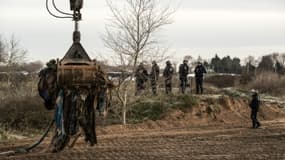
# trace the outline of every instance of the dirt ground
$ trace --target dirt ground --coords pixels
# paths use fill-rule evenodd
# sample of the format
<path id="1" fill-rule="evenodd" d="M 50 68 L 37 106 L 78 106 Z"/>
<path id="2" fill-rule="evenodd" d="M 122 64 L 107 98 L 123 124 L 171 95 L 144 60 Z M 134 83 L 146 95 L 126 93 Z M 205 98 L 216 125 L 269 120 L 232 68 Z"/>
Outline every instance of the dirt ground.
<path id="1" fill-rule="evenodd" d="M 48 140 L 42 145 L 31 153 L 23 155 L 12 156 L 8 157 L 4 156 L 0 157 L 0 160 L 4 159 L 19 160 L 50 160 L 54 159 L 61 160 L 87 160 L 91 159 L 102 160 L 166 160 L 184 159 L 186 160 L 193 159 L 201 160 L 224 159 L 262 159 L 273 160 L 278 159 L 282 160 L 285 159 L 285 118 L 273 121 L 263 121 L 261 129 L 253 129 L 249 128 L 250 124 L 238 125 L 214 125 L 195 127 L 187 127 L 167 129 L 154 129 L 141 131 L 137 130 L 128 131 L 127 128 L 124 132 L 110 133 L 102 135 L 98 135 L 98 144 L 94 147 L 88 147 L 81 139 L 75 147 L 56 154 L 52 153 L 47 153 L 44 151 L 47 147 Z M 34 140 L 24 140 L 13 144 L 3 143 L 0 144 L 0 151 L 14 148 L 31 142 Z"/>
<path id="2" fill-rule="evenodd" d="M 46 151 L 49 143 L 49 138 L 41 145 L 30 153 L 10 156 L 0 156 L 0 160 L 8 159 L 15 160 L 115 160 L 187 160 L 191 159 L 200 160 L 223 160 L 242 159 L 254 160 L 258 159 L 263 160 L 285 160 L 285 111 L 277 104 L 263 103 L 259 115 L 262 126 L 260 129 L 250 129 L 251 124 L 249 117 L 250 110 L 247 105 L 249 103 L 244 99 L 237 99 L 226 97 L 217 99 L 212 97 L 205 97 L 198 106 L 195 106 L 185 112 L 177 110 L 164 115 L 162 120 L 156 121 L 147 121 L 141 124 L 126 125 L 100 126 L 97 128 L 98 140 L 98 144 L 93 147 L 88 146 L 81 138 L 73 148 L 68 148 L 59 153 L 50 153 Z M 32 143 L 39 138 L 35 137 L 36 138 L 20 140 L 13 142 L 0 142 L 0 152 L 11 150 Z"/>

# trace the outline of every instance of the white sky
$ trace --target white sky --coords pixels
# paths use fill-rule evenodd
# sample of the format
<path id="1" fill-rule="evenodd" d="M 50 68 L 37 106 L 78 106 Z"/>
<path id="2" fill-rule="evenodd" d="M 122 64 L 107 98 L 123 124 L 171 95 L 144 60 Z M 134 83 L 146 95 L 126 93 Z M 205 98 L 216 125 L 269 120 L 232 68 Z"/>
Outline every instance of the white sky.
<path id="1" fill-rule="evenodd" d="M 205 58 L 212 58 L 216 52 L 222 56 L 229 55 L 243 58 L 249 55 L 259 56 L 274 52 L 278 52 L 285 53 L 285 0 L 171 0 L 175 8 L 179 6 L 173 18 L 174 23 L 164 27 L 160 34 L 163 45 L 170 46 L 172 52 L 177 60 L 181 60 L 184 55 L 191 55 L 195 57 L 199 55 Z M 62 58 L 72 43 L 73 22 L 69 19 L 56 19 L 50 16 L 45 9 L 45 0 L 0 0 L 0 34 L 8 37 L 14 34 L 20 41 L 22 46 L 28 50 L 30 60 L 39 60 L 46 61 L 52 58 Z M 109 51 L 104 46 L 100 38 L 104 31 L 105 24 L 107 24 L 110 13 L 106 5 L 105 0 L 84 0 L 83 16 L 83 20 L 80 24 L 80 28 L 82 35 L 82 44 L 90 55 L 93 58 L 107 57 L 111 55 Z M 69 0 L 55 0 L 59 8 L 68 11 L 69 4 Z M 162 2 L 167 0 L 160 0 Z"/>

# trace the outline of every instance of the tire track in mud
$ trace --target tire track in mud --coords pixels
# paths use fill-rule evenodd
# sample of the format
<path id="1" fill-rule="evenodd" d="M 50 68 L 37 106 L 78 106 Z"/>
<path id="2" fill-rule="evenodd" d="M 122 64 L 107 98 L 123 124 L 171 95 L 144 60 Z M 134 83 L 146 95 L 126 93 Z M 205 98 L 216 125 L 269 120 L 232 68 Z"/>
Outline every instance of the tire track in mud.
<path id="1" fill-rule="evenodd" d="M 55 154 L 49 153 L 41 153 L 40 150 L 34 152 L 26 155 L 22 155 L 7 157 L 0 157 L 0 160 L 4 159 L 21 160 L 50 160 L 54 159 L 61 160 L 89 160 L 93 159 L 100 160 L 139 160 L 143 159 L 148 160 L 185 160 L 194 159 L 201 160 L 240 159 L 272 159 L 285 159 L 285 121 L 273 122 L 265 122 L 262 129 L 252 129 L 244 127 L 225 126 L 211 127 L 170 129 L 164 130 L 163 129 L 154 131 L 150 130 L 135 132 L 116 133 L 98 136 L 98 145 L 91 147 L 87 146 L 82 140 L 72 149 L 68 149 L 60 153 Z M 2 150 L 3 145 L 0 145 L 0 150 Z M 21 146 L 24 143 L 20 142 Z"/>

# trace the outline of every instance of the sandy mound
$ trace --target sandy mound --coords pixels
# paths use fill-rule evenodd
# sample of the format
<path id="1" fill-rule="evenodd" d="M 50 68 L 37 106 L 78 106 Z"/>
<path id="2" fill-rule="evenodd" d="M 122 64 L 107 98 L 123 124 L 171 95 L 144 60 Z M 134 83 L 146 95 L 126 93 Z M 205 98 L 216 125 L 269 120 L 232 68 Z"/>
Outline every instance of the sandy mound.
<path id="1" fill-rule="evenodd" d="M 162 116 L 160 120 L 154 121 L 149 120 L 139 124 L 122 125 L 106 126 L 100 126 L 97 128 L 98 134 L 113 133 L 118 133 L 126 131 L 144 131 L 150 129 L 166 129 L 170 128 L 191 127 L 201 126 L 216 125 L 221 125 L 223 124 L 228 125 L 232 124 L 244 126 L 250 126 L 251 121 L 250 116 L 249 100 L 242 98 L 234 98 L 227 96 L 209 96 L 205 96 L 199 97 L 200 101 L 197 105 L 190 107 L 185 110 L 172 110 L 166 113 Z M 278 104 L 274 104 L 262 103 L 260 107 L 260 111 L 258 117 L 260 121 L 269 121 L 285 117 L 285 111 Z"/>
<path id="2" fill-rule="evenodd" d="M 250 122 L 250 114 L 249 101 L 246 99 L 238 98 L 234 98 L 226 96 L 222 96 L 218 98 L 214 97 L 215 98 L 208 97 L 204 98 L 197 106 L 190 107 L 188 112 L 176 111 L 171 112 L 166 114 L 163 119 L 170 122 L 177 121 L 183 121 L 189 125 L 208 125 L 212 123 L 223 123 L 230 124 L 235 123 L 244 124 Z M 272 120 L 284 117 L 285 115 L 285 111 L 277 104 L 273 104 L 261 103 L 259 115 L 259 120 Z"/>

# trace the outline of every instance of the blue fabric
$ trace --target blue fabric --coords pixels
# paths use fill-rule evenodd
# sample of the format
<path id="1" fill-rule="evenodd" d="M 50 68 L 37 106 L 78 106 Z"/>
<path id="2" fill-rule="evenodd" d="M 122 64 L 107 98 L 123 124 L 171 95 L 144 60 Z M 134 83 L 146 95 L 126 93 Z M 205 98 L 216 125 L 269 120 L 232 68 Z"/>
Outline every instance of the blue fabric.
<path id="1" fill-rule="evenodd" d="M 58 96 L 56 102 L 55 120 L 57 130 L 61 132 L 61 134 L 65 134 L 64 130 L 63 117 L 64 119 L 63 114 L 63 104 L 64 94 L 63 90 L 60 90 L 58 94 Z"/>

